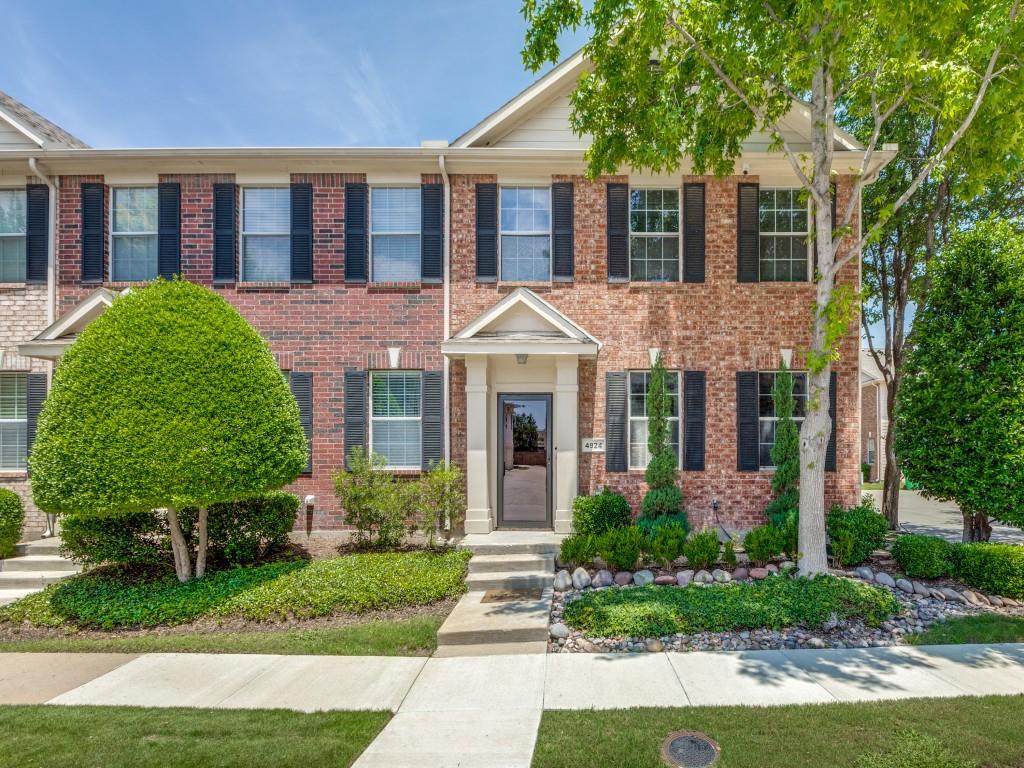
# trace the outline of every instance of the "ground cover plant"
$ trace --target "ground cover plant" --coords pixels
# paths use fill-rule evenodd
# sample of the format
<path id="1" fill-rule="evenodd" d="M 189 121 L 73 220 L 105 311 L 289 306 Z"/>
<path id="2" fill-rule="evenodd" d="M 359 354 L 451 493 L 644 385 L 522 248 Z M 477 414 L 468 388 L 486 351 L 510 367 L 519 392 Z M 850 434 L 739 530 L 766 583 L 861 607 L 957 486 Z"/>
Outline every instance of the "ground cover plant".
<path id="1" fill-rule="evenodd" d="M 677 588 L 651 585 L 639 588 L 598 590 L 586 593 L 565 606 L 566 624 L 595 636 L 608 637 L 616 636 L 649 637 L 678 633 L 715 632 L 762 628 L 776 629 L 797 625 L 819 628 L 833 613 L 840 618 L 862 618 L 868 625 L 876 625 L 901 609 L 898 601 L 887 591 L 853 580 L 822 576 L 811 579 L 792 579 L 782 576 L 771 576 L 765 580 L 753 582 L 734 582 L 702 588 L 697 587 Z"/>

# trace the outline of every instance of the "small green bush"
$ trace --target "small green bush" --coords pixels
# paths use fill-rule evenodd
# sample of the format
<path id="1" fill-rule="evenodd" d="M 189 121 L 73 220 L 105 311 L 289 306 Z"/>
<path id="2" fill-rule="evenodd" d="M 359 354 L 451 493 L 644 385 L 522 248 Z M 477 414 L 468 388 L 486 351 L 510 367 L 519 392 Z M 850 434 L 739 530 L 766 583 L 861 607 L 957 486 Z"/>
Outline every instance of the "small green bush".
<path id="1" fill-rule="evenodd" d="M 958 544 L 954 548 L 954 576 L 968 585 L 992 594 L 1002 595 L 1017 599 L 1024 599 L 1024 546 L 1007 544 L 987 543 Z"/>
<path id="2" fill-rule="evenodd" d="M 686 513 L 682 511 L 674 515 L 665 515 L 654 518 L 639 517 L 636 521 L 636 525 L 647 534 L 650 536 L 654 536 L 660 528 L 669 525 L 673 525 L 681 527 L 688 533 L 690 529 L 689 521 Z"/>
<path id="3" fill-rule="evenodd" d="M 648 538 L 649 543 L 646 549 L 652 558 L 666 568 L 683 555 L 687 536 L 687 529 L 677 523 L 669 523 L 658 527 Z"/>
<path id="4" fill-rule="evenodd" d="M 15 553 L 15 546 L 20 539 L 24 516 L 24 511 L 20 496 L 12 490 L 6 489 L 0 489 L 0 559 L 9 557 Z"/>
<path id="5" fill-rule="evenodd" d="M 155 512 L 142 511 L 99 517 L 71 513 L 61 516 L 61 554 L 86 567 L 93 567 L 106 564 L 131 565 L 156 565 L 170 561 L 171 553 L 168 529 Z"/>
<path id="6" fill-rule="evenodd" d="M 834 505 L 828 514 L 827 525 L 828 539 L 833 551 L 833 557 L 844 566 L 856 565 L 867 559 L 873 551 L 882 546 L 888 527 L 885 517 L 879 513 L 870 497 L 866 497 L 860 505 L 844 509 L 838 505 Z M 838 555 L 837 548 L 841 551 Z"/>
<path id="7" fill-rule="evenodd" d="M 274 491 L 249 499 L 211 505 L 208 510 L 208 535 L 210 552 L 223 558 L 229 565 L 238 566 L 254 564 L 271 552 L 279 549 L 287 543 L 289 533 L 293 530 L 300 502 L 296 495 L 281 491 Z M 188 538 L 192 539 L 198 536 L 194 522 L 198 510 L 186 509 L 179 513 Z"/>
<path id="8" fill-rule="evenodd" d="M 349 456 L 349 469 L 338 472 L 335 476 L 336 494 L 343 509 L 346 523 L 355 529 L 353 540 L 359 546 L 383 548 L 392 548 L 402 543 L 405 533 L 405 522 L 408 510 L 412 504 L 415 485 L 397 478 L 389 472 L 380 471 L 386 464 L 384 456 L 368 454 L 360 447 L 352 450 Z"/>
<path id="9" fill-rule="evenodd" d="M 735 551 L 734 541 L 730 540 L 725 543 L 723 550 L 722 557 L 723 562 L 730 570 L 736 568 L 738 563 L 737 557 Z"/>
<path id="10" fill-rule="evenodd" d="M 612 491 L 606 485 L 599 494 L 588 496 L 577 496 L 573 502 L 573 530 L 578 534 L 599 536 L 611 529 L 631 525 L 631 509 L 625 497 Z"/>
<path id="11" fill-rule="evenodd" d="M 585 565 L 590 563 L 598 556 L 598 537 L 579 533 L 563 538 L 560 548 L 560 562 L 575 565 Z"/>
<path id="12" fill-rule="evenodd" d="M 439 461 L 433 465 L 427 473 L 421 477 L 417 488 L 418 516 L 417 520 L 419 528 L 427 540 L 428 546 L 433 547 L 437 536 L 447 522 L 450 531 L 462 524 L 465 513 L 464 477 L 458 466 Z"/>
<path id="13" fill-rule="evenodd" d="M 641 502 L 641 515 L 645 518 L 657 518 L 661 516 L 674 516 L 680 513 L 683 502 L 682 491 L 675 485 L 654 489 L 647 492 Z"/>
<path id="14" fill-rule="evenodd" d="M 696 570 L 705 570 L 710 568 L 718 561 L 720 545 L 716 531 L 705 531 L 700 533 L 696 533 L 684 544 L 684 553 L 690 567 Z"/>
<path id="15" fill-rule="evenodd" d="M 618 570 L 632 570 L 635 566 L 641 555 L 649 545 L 649 539 L 638 527 L 630 525 L 625 527 L 612 529 L 608 531 L 598 539 L 598 554 L 609 566 Z"/>
<path id="16" fill-rule="evenodd" d="M 834 613 L 841 618 L 861 618 L 870 626 L 876 626 L 902 608 L 891 592 L 858 581 L 825 575 L 812 579 L 791 579 L 778 576 L 755 582 L 735 582 L 704 589 L 649 586 L 625 590 L 600 590 L 586 593 L 565 607 L 565 617 L 568 624 L 593 636 L 612 637 L 626 636 L 641 637 L 662 636 L 677 633 L 717 632 L 764 628 L 779 629 L 790 626 L 819 627 Z"/>
<path id="17" fill-rule="evenodd" d="M 780 522 L 772 524 L 780 531 L 782 538 L 782 550 L 786 557 L 794 562 L 799 559 L 799 523 L 798 512 L 792 512 Z"/>
<path id="18" fill-rule="evenodd" d="M 747 533 L 744 539 L 744 548 L 752 563 L 758 566 L 763 566 L 782 551 L 784 542 L 784 537 L 781 530 L 775 526 L 767 525 L 753 528 Z"/>
<path id="19" fill-rule="evenodd" d="M 891 550 L 894 558 L 906 574 L 912 578 L 936 579 L 951 575 L 953 567 L 953 545 L 944 539 L 935 536 L 917 535 L 903 535 L 896 540 Z"/>

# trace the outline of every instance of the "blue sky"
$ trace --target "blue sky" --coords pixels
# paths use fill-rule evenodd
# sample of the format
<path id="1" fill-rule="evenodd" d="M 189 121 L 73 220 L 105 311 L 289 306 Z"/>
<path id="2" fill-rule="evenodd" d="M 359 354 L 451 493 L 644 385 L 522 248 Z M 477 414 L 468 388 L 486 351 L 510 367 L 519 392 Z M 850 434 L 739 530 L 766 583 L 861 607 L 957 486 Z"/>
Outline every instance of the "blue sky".
<path id="1" fill-rule="evenodd" d="M 414 145 L 427 138 L 453 139 L 536 78 L 523 69 L 520 55 L 525 27 L 517 0 L 376 0 L 372 2 L 273 2 L 222 0 L 128 3 L 91 0 L 84 2 L 11 3 L 3 9 L 3 55 L 0 59 L 0 88 L 96 147 Z M 564 54 L 583 43 L 582 34 L 565 41 Z"/>

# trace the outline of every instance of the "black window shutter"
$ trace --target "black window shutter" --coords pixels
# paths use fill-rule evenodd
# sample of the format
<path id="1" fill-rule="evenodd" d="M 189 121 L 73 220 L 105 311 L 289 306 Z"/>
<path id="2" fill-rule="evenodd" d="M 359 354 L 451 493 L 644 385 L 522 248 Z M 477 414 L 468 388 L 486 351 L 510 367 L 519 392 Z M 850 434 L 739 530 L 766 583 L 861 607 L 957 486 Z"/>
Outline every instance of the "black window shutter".
<path id="1" fill-rule="evenodd" d="M 628 372 L 606 372 L 606 441 L 605 452 L 606 472 L 627 472 L 627 412 Z"/>
<path id="2" fill-rule="evenodd" d="M 429 183 L 421 185 L 421 280 L 425 283 L 441 283 L 443 276 L 443 188 L 441 184 Z"/>
<path id="3" fill-rule="evenodd" d="M 552 215 L 552 279 L 557 282 L 571 282 L 574 277 L 574 188 L 572 183 L 559 182 L 551 185 Z"/>
<path id="4" fill-rule="evenodd" d="M 48 246 L 49 234 L 49 188 L 44 184 L 31 184 L 26 186 L 26 259 L 25 282 L 29 284 L 45 284 L 47 280 Z"/>
<path id="5" fill-rule="evenodd" d="M 367 283 L 367 202 L 368 188 L 365 183 L 347 183 L 345 189 L 345 282 Z"/>
<path id="6" fill-rule="evenodd" d="M 606 232 L 607 244 L 608 278 L 611 282 L 629 280 L 629 201 L 628 184 L 610 183 L 607 186 L 607 223 Z"/>
<path id="7" fill-rule="evenodd" d="M 47 395 L 47 375 L 43 373 L 28 373 L 26 379 L 26 438 L 27 452 L 30 457 L 37 428 L 38 418 Z"/>
<path id="8" fill-rule="evenodd" d="M 312 447 L 313 391 L 312 379 L 314 375 L 310 372 L 298 372 L 292 371 L 289 375 L 289 382 L 292 393 L 298 405 L 301 424 L 306 437 L 307 445 L 307 464 L 304 470 L 304 474 L 312 474 Z"/>
<path id="9" fill-rule="evenodd" d="M 344 375 L 344 447 L 346 467 L 350 467 L 349 456 L 354 448 L 366 448 L 367 406 L 367 371 L 346 371 Z"/>
<path id="10" fill-rule="evenodd" d="M 104 185 L 100 183 L 82 183 L 81 188 L 81 237 L 82 255 L 81 282 L 96 283 L 103 281 L 103 267 L 104 245 L 103 241 L 104 217 Z"/>
<path id="11" fill-rule="evenodd" d="M 478 282 L 493 282 L 497 280 L 498 271 L 497 258 L 497 185 L 493 183 L 477 183 L 476 188 L 476 277 Z"/>
<path id="12" fill-rule="evenodd" d="M 825 467 L 825 471 L 836 471 L 836 421 L 837 375 L 834 370 L 830 375 L 829 394 L 829 414 L 832 424 L 830 435 L 826 448 Z"/>
<path id="13" fill-rule="evenodd" d="M 759 211 L 758 207 L 759 185 L 751 183 L 740 183 L 738 187 L 737 228 L 737 282 L 749 283 L 759 281 Z"/>
<path id="14" fill-rule="evenodd" d="M 441 461 L 443 457 L 443 384 L 442 373 L 438 371 L 425 371 L 422 375 L 422 468 L 427 471 L 435 464 Z"/>
<path id="15" fill-rule="evenodd" d="M 216 183 L 213 187 L 214 202 L 213 219 L 214 236 L 213 281 L 219 283 L 231 283 L 236 281 L 236 186 L 232 183 Z"/>
<path id="16" fill-rule="evenodd" d="M 736 374 L 737 441 L 737 470 L 742 471 L 756 471 L 760 469 L 759 452 L 758 383 L 758 375 L 756 371 L 741 371 Z"/>
<path id="17" fill-rule="evenodd" d="M 290 188 L 291 196 L 291 230 L 290 234 L 291 254 L 291 283 L 313 283 L 313 191 L 311 183 L 293 183 Z"/>
<path id="18" fill-rule="evenodd" d="M 158 188 L 158 275 L 165 279 L 171 279 L 175 275 L 180 273 L 180 245 L 181 241 L 180 230 L 180 184 L 176 182 L 160 182 Z"/>
<path id="19" fill-rule="evenodd" d="M 684 456 L 683 469 L 691 471 L 703 471 L 705 467 L 706 417 L 706 375 L 704 371 L 684 371 Z"/>
<path id="20" fill-rule="evenodd" d="M 705 278 L 706 225 L 705 220 L 705 185 L 701 183 L 687 183 L 683 189 L 683 211 L 684 227 L 683 231 L 684 263 L 684 283 L 703 283 Z"/>

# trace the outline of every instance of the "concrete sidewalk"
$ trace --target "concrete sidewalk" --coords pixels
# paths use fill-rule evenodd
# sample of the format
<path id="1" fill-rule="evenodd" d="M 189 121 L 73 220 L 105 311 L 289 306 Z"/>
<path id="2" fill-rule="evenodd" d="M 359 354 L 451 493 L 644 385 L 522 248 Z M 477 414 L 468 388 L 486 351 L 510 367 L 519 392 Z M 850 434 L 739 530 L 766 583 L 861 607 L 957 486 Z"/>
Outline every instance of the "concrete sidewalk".
<path id="1" fill-rule="evenodd" d="M 1024 644 L 740 652 L 736 653 L 571 654 L 436 658 L 167 654 L 148 654 L 139 657 L 83 654 L 0 654 L 0 703 L 13 703 L 20 687 L 37 685 L 25 667 L 52 669 L 47 690 L 62 690 L 47 701 L 52 704 L 128 705 L 158 707 L 287 708 L 300 711 L 385 709 L 396 714 L 355 765 L 363 768 L 382 766 L 457 766 L 464 767 L 529 766 L 543 709 L 604 709 L 659 706 L 763 705 L 1024 693 Z"/>

